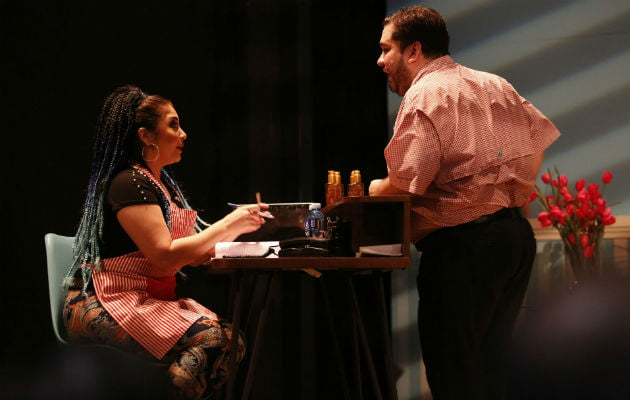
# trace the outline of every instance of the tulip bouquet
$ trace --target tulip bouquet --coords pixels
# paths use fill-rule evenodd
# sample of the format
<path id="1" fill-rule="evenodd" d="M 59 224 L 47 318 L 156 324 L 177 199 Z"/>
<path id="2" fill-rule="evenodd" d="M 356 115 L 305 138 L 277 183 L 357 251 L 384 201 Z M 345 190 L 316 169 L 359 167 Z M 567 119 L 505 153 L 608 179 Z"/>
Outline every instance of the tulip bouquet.
<path id="1" fill-rule="evenodd" d="M 530 203 L 537 199 L 542 209 L 538 215 L 538 220 L 543 227 L 552 226 L 556 228 L 560 234 L 566 259 L 570 264 L 577 281 L 595 278 L 599 273 L 599 252 L 605 226 L 614 224 L 616 220 L 609 206 L 603 196 L 606 185 L 612 181 L 612 173 L 605 171 L 602 176 L 603 186 L 601 192 L 598 184 L 594 183 L 586 184 L 585 180 L 581 179 L 575 182 L 575 192 L 570 188 L 568 179 L 566 175 L 561 175 L 555 167 L 554 172 L 550 170 L 540 176 L 547 189 L 546 194 L 536 185 L 530 197 Z"/>

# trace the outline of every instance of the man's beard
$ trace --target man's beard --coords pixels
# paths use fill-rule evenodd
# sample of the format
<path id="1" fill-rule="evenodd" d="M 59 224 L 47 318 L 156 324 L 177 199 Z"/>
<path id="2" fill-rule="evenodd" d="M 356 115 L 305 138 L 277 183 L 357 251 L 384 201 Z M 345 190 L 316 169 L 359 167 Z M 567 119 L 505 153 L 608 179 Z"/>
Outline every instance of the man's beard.
<path id="1" fill-rule="evenodd" d="M 401 96 L 405 96 L 404 95 L 411 85 L 412 79 L 411 75 L 408 70 L 404 69 L 403 60 L 401 59 L 398 63 L 395 71 L 390 74 L 390 83 L 389 87 L 392 92 L 396 93 Z"/>

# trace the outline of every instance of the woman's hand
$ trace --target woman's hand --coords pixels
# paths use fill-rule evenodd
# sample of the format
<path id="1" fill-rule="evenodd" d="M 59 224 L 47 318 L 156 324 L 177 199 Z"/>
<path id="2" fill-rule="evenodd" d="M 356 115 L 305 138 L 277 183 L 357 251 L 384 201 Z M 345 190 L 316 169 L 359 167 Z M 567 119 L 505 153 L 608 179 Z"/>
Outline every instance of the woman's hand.
<path id="1" fill-rule="evenodd" d="M 268 205 L 264 203 L 257 204 L 245 205 L 236 208 L 222 219 L 221 222 L 225 223 L 228 233 L 228 237 L 225 241 L 230 241 L 242 234 L 252 232 L 258 230 L 265 221 L 261 214 L 264 210 L 268 209 Z"/>

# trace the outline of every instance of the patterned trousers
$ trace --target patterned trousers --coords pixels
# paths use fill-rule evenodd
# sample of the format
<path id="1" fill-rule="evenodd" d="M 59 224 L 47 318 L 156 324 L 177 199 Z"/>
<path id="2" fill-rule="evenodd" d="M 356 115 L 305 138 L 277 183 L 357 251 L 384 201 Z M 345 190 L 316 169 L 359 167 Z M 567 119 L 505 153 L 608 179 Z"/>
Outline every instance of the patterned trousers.
<path id="1" fill-rule="evenodd" d="M 192 325 L 169 352 L 160 360 L 168 369 L 168 376 L 172 384 L 175 399 L 198 399 L 211 396 L 219 391 L 228 378 L 228 363 L 231 351 L 230 346 L 232 334 L 232 325 L 222 320 L 216 321 L 202 316 Z M 117 323 L 98 301 L 94 292 L 83 293 L 79 290 L 68 290 L 64 308 L 64 321 L 70 342 L 96 343 L 111 345 L 150 360 L 153 356 L 126 332 Z M 240 334 L 236 351 L 236 360 L 237 364 L 244 358 L 246 345 L 244 337 Z"/>

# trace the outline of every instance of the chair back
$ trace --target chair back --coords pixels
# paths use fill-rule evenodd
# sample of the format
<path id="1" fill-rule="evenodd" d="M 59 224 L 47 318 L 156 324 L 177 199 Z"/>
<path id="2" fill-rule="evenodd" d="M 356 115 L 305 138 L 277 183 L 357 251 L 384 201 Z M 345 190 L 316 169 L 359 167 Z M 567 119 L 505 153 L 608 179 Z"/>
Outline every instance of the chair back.
<path id="1" fill-rule="evenodd" d="M 66 333 L 62 318 L 62 314 L 65 298 L 65 292 L 63 282 L 72 263 L 74 237 L 63 236 L 48 232 L 45 236 L 45 245 L 47 260 L 47 266 L 50 304 L 52 321 L 54 332 L 57 338 L 61 343 L 68 344 Z"/>

